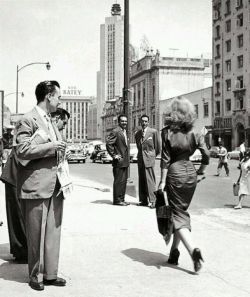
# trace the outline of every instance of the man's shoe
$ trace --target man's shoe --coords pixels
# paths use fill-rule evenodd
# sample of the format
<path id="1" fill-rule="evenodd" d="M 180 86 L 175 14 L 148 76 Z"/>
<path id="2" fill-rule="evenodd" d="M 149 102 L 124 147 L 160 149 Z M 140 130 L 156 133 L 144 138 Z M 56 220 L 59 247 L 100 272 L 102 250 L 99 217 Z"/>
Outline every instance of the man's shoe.
<path id="1" fill-rule="evenodd" d="M 48 280 L 44 279 L 43 281 L 44 285 L 48 286 L 52 285 L 50 286 L 65 286 L 66 284 L 66 280 L 62 278 L 57 277 L 56 279 Z"/>
<path id="2" fill-rule="evenodd" d="M 140 202 L 136 205 L 139 206 L 144 206 L 144 207 L 149 205 L 146 203 Z"/>
<path id="3" fill-rule="evenodd" d="M 116 202 L 118 203 L 113 203 L 113 205 L 122 206 L 127 206 L 129 205 L 125 202 Z"/>
<path id="4" fill-rule="evenodd" d="M 155 207 L 155 202 L 150 202 L 148 205 L 149 208 L 154 209 Z"/>
<path id="5" fill-rule="evenodd" d="M 130 203 L 125 201 L 124 202 L 125 204 L 130 205 Z"/>
<path id="6" fill-rule="evenodd" d="M 44 286 L 43 282 L 38 282 L 30 281 L 29 284 L 30 287 L 35 290 L 40 291 L 44 290 Z"/>

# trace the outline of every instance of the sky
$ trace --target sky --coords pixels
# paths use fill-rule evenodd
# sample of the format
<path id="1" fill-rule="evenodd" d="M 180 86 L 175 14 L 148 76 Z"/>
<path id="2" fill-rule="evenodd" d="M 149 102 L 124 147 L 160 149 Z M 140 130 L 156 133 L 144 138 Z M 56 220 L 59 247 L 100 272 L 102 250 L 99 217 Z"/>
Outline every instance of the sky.
<path id="1" fill-rule="evenodd" d="M 6 95 L 16 91 L 16 69 L 30 63 L 37 62 L 50 62 L 52 68 L 48 71 L 44 65 L 32 65 L 19 71 L 19 91 L 24 92 L 24 97 L 19 96 L 19 112 L 27 112 L 37 103 L 34 94 L 35 87 L 40 81 L 54 79 L 60 82 L 61 89 L 67 89 L 71 86 L 81 90 L 84 96 L 96 96 L 96 73 L 100 67 L 100 24 L 105 23 L 105 17 L 109 17 L 112 5 L 117 2 L 122 6 L 122 15 L 124 1 L 106 0 L 0 0 L 0 90 L 4 90 Z M 144 35 L 154 50 L 159 49 L 161 56 L 196 57 L 204 56 L 211 57 L 212 51 L 212 0 L 130 0 L 130 43 L 139 48 Z M 16 104 L 15 93 L 5 97 L 5 103 L 14 113 Z"/>

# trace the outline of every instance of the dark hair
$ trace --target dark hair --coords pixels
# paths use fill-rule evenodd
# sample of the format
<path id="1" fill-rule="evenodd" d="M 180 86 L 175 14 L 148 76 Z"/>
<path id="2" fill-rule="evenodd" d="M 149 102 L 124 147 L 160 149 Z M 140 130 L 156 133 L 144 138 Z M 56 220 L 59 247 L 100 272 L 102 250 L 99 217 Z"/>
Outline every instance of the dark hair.
<path id="1" fill-rule="evenodd" d="M 118 122 L 120 122 L 120 120 L 122 117 L 126 117 L 126 118 L 128 117 L 124 114 L 122 114 L 118 116 Z"/>
<path id="2" fill-rule="evenodd" d="M 146 117 L 148 120 L 149 122 L 149 116 L 145 114 L 144 114 L 140 117 L 141 121 L 143 117 L 144 119 Z"/>
<path id="3" fill-rule="evenodd" d="M 54 117 L 59 116 L 61 120 L 64 120 L 67 115 L 68 119 L 70 118 L 70 115 L 68 111 L 62 108 L 57 108 L 57 110 L 56 111 L 51 113 L 51 117 L 53 118 Z"/>
<path id="4" fill-rule="evenodd" d="M 38 104 L 39 103 L 43 101 L 44 101 L 45 96 L 50 93 L 54 93 L 56 91 L 56 87 L 60 88 L 60 86 L 58 82 L 53 80 L 51 81 L 44 81 L 39 83 L 36 88 L 35 93 L 37 100 Z"/>

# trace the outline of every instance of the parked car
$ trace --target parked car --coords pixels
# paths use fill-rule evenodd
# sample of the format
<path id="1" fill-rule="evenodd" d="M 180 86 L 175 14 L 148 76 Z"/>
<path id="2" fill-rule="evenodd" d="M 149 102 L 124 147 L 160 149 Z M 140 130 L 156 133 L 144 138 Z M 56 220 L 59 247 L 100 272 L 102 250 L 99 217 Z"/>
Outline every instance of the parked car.
<path id="1" fill-rule="evenodd" d="M 135 163 L 137 162 L 137 158 L 138 150 L 136 144 L 137 143 L 130 143 L 130 162 L 133 162 L 131 163 L 135 162 Z"/>
<path id="2" fill-rule="evenodd" d="M 190 156 L 189 160 L 190 158 L 190 162 L 191 161 L 194 163 L 200 163 L 202 159 L 202 155 L 199 149 L 196 149 L 192 156 Z"/>
<path id="3" fill-rule="evenodd" d="M 81 163 L 79 162 L 85 163 L 86 161 L 87 155 L 81 150 L 83 149 L 77 148 L 72 148 L 72 146 L 69 150 L 70 152 L 70 156 L 69 154 L 68 160 L 69 164 L 71 162 L 76 162 Z"/>
<path id="4" fill-rule="evenodd" d="M 219 147 L 217 146 L 212 146 L 209 151 L 210 153 L 210 157 L 213 157 L 218 158 Z"/>
<path id="5" fill-rule="evenodd" d="M 112 158 L 108 153 L 106 149 L 106 145 L 103 143 L 101 144 L 96 144 L 94 147 L 94 149 L 90 157 L 90 158 L 94 164 L 96 162 L 106 163 L 110 163 L 112 162 Z"/>
<path id="6" fill-rule="evenodd" d="M 228 152 L 228 156 L 227 154 L 228 159 L 234 159 L 239 160 L 240 158 L 240 147 L 236 147 L 235 150 Z"/>

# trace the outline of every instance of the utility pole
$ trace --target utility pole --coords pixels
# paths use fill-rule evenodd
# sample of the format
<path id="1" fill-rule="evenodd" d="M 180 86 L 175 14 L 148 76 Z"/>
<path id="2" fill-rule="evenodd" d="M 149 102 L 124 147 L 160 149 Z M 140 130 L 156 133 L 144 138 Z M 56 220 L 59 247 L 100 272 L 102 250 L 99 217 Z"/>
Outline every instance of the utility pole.
<path id="1" fill-rule="evenodd" d="M 128 144 L 127 142 L 128 147 L 128 151 L 129 157 L 130 159 L 130 133 L 131 129 L 130 120 L 129 101 L 130 93 L 130 74 L 129 70 L 130 64 L 129 40 L 129 0 L 124 0 L 124 78 L 123 99 L 123 112 L 127 117 L 128 124 L 127 126 Z M 128 168 L 128 178 L 126 190 L 126 193 L 131 196 L 136 197 L 136 191 L 135 186 L 130 178 L 130 165 Z"/>

